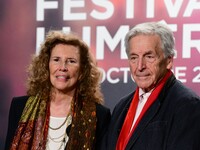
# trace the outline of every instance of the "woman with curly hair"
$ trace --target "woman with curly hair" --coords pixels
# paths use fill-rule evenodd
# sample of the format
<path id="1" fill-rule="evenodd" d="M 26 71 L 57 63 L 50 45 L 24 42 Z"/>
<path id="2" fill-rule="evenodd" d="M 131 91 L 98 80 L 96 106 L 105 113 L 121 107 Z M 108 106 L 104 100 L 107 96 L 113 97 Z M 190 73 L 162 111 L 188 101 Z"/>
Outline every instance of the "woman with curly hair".
<path id="1" fill-rule="evenodd" d="M 80 150 L 84 149 L 88 150 L 99 149 L 103 136 L 106 131 L 110 118 L 110 110 L 103 105 L 103 96 L 100 87 L 100 79 L 101 75 L 86 43 L 82 41 L 79 37 L 72 33 L 65 33 L 61 31 L 50 31 L 47 35 L 45 40 L 41 47 L 39 55 L 34 56 L 31 64 L 28 69 L 28 82 L 27 96 L 17 97 L 13 98 L 10 109 L 8 129 L 5 149 L 18 150 L 27 150 L 31 149 L 36 150 L 58 150 Z"/>

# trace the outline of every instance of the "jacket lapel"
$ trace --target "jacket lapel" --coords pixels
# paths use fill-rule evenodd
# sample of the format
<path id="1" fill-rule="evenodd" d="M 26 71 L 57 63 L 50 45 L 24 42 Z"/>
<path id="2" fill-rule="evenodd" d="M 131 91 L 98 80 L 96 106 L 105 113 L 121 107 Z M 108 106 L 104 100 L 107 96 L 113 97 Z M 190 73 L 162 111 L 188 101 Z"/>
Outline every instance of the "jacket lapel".
<path id="1" fill-rule="evenodd" d="M 107 144 L 110 146 L 106 148 L 109 149 L 114 149 L 116 148 L 116 144 L 124 121 L 128 110 L 133 97 L 133 94 L 135 93 L 132 93 L 126 97 L 125 98 L 121 100 L 120 104 L 115 107 L 117 108 L 113 110 L 113 114 L 114 114 L 116 115 L 112 116 L 111 122 L 109 126 L 109 130 L 108 130 L 111 134 L 108 133 L 108 137 L 107 137 L 110 144 Z"/>
<path id="2" fill-rule="evenodd" d="M 158 112 L 158 111 L 166 96 L 167 92 L 171 85 L 172 86 L 174 84 L 175 80 L 175 76 L 173 75 L 171 75 L 165 85 L 161 92 L 156 100 L 152 105 L 147 111 L 139 123 L 133 134 L 130 139 L 126 147 L 126 150 L 130 150 L 131 148 L 135 143 L 139 137 L 148 125 L 153 118 Z"/>
<path id="3" fill-rule="evenodd" d="M 153 117 L 154 117 L 159 109 L 160 105 L 160 101 L 158 100 L 157 99 L 147 111 L 144 116 L 139 123 L 130 139 L 126 147 L 126 150 L 132 149 L 131 148 L 134 144 L 145 129 L 148 125 Z"/>
<path id="4" fill-rule="evenodd" d="M 130 104 L 132 100 L 134 93 L 132 93 L 127 99 L 127 104 L 126 102 L 124 106 L 123 107 L 122 105 L 123 109 L 118 109 L 121 111 L 119 116 L 118 117 L 118 121 L 115 123 L 119 126 L 116 127 L 118 128 L 117 137 L 119 136 L 120 132 L 124 122 L 126 116 L 129 108 L 130 106 Z"/>

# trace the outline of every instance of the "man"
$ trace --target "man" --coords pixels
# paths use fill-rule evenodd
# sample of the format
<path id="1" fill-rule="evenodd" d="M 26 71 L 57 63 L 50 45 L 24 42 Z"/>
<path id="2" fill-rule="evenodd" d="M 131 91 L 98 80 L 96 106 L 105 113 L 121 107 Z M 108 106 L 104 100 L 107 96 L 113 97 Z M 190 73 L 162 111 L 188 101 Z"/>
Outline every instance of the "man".
<path id="1" fill-rule="evenodd" d="M 144 23 L 136 26 L 128 32 L 125 38 L 125 45 L 132 76 L 137 86 L 136 90 L 123 98 L 121 100 L 114 109 L 106 138 L 106 146 L 102 149 L 115 150 L 200 150 L 200 98 L 193 92 L 176 79 L 174 75 L 171 71 L 173 65 L 174 49 L 174 39 L 172 31 L 163 24 L 155 22 L 151 22 L 149 23 Z"/>

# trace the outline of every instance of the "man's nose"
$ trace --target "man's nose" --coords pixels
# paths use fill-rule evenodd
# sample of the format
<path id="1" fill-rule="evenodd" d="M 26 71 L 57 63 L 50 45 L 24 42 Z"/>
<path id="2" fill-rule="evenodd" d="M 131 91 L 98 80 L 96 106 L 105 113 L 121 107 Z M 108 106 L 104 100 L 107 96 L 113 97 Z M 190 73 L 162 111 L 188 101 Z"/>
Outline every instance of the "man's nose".
<path id="1" fill-rule="evenodd" d="M 137 63 L 138 70 L 143 70 L 145 68 L 146 64 L 145 60 L 142 56 L 141 59 L 140 57 Z"/>

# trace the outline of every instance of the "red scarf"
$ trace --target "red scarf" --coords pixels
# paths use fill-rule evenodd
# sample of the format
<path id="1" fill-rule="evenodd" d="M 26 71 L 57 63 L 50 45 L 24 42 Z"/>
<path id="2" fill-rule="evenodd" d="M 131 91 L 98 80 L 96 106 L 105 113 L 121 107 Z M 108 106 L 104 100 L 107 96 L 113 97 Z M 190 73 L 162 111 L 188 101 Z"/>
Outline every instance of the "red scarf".
<path id="1" fill-rule="evenodd" d="M 152 104 L 157 98 L 160 93 L 160 92 L 164 86 L 164 85 L 169 77 L 171 76 L 172 72 L 170 71 L 168 71 L 164 77 L 155 88 L 152 92 L 144 106 L 141 113 L 136 121 L 135 125 L 133 127 L 131 131 L 131 128 L 135 115 L 138 104 L 139 98 L 139 88 L 137 88 L 131 103 L 128 111 L 124 122 L 117 142 L 116 150 L 123 150 L 125 149 L 128 142 L 134 131 L 139 123 L 141 119 L 144 115 L 145 113 Z"/>

